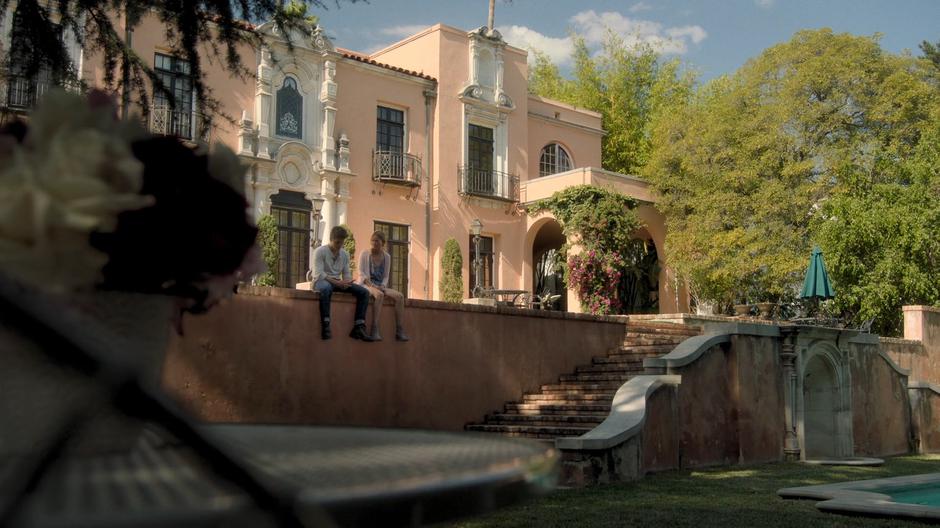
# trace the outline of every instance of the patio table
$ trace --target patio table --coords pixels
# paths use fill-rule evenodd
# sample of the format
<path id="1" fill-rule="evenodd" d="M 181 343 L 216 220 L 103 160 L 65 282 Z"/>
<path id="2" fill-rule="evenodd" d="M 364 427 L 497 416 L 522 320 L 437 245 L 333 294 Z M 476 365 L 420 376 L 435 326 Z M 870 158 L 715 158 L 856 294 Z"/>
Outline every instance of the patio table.
<path id="1" fill-rule="evenodd" d="M 416 526 L 479 513 L 551 490 L 557 479 L 557 454 L 550 445 L 492 435 L 388 429 L 265 425 L 197 425 L 142 374 L 128 366 L 133 354 L 121 353 L 123 342 L 110 333 L 110 327 L 77 315 L 50 297 L 6 280 L 0 276 L 0 348 L 12 374 L 29 382 L 12 385 L 9 401 L 28 406 L 32 400 L 29 387 L 58 384 L 90 386 L 96 390 L 63 392 L 70 411 L 52 417 L 56 423 L 28 434 L 11 426 L 9 405 L 0 409 L 0 471 L 0 526 L 42 527 L 271 526 Z M 113 433 L 128 440 L 104 447 L 81 443 L 84 435 L 101 438 L 109 435 L 89 418 L 115 412 L 130 425 L 146 424 L 146 429 L 117 427 Z"/>
<path id="2" fill-rule="evenodd" d="M 549 491 L 556 484 L 557 455 L 550 446 L 491 435 L 367 428 L 249 425 L 211 425 L 199 427 L 207 437 L 239 460 L 267 486 L 293 501 L 294 510 L 305 525 L 374 526 L 416 526 L 487 512 L 494 508 Z M 267 517 L 239 489 L 202 468 L 186 447 L 172 442 L 151 440 L 140 442 L 133 452 L 67 459 L 54 468 L 31 497 L 15 525 L 32 527 L 217 526 L 274 526 L 273 518 Z M 0 476 L 17 461 L 0 461 Z"/>
<path id="3" fill-rule="evenodd" d="M 488 290 L 484 290 L 484 295 L 495 299 L 499 302 L 511 306 L 517 306 L 528 307 L 528 303 L 527 300 L 530 293 L 526 290 L 498 289 L 490 289 Z M 499 297 L 511 297 L 511 300 L 507 301 L 499 301 Z"/>

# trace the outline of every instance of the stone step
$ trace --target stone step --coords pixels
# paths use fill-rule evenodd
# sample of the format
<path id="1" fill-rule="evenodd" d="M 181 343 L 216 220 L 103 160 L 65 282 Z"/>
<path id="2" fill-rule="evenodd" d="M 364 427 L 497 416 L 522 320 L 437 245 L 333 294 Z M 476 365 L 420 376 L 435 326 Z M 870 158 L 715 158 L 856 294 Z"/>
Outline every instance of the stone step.
<path id="1" fill-rule="evenodd" d="M 541 426 L 507 425 L 474 424 L 466 426 L 466 430 L 473 431 L 505 434 L 509 436 L 521 436 L 539 438 L 550 438 L 568 436 L 580 436 L 594 428 L 591 426 L 567 426 L 563 427 L 551 426 L 539 427 Z"/>
<path id="2" fill-rule="evenodd" d="M 669 327 L 649 326 L 642 326 L 627 324 L 626 335 L 660 335 L 687 336 L 700 335 L 702 330 L 696 327 L 682 326 Z"/>
<path id="3" fill-rule="evenodd" d="M 668 337 L 641 336 L 637 337 L 625 337 L 622 347 L 626 347 L 640 345 L 670 345 L 675 346 L 686 339 L 683 337 Z"/>
<path id="4" fill-rule="evenodd" d="M 644 356 L 638 357 L 634 355 L 612 354 L 604 358 L 595 358 L 596 364 L 607 363 L 638 363 L 642 365 L 644 359 L 654 357 L 665 356 L 668 352 L 664 354 L 656 354 L 648 356 Z"/>
<path id="5" fill-rule="evenodd" d="M 559 392 L 555 393 L 550 392 L 531 394 L 525 394 L 523 397 L 523 403 L 536 404 L 575 404 L 585 402 L 598 402 L 607 404 L 611 403 L 615 394 L 615 390 L 600 392 L 594 392 L 567 394 Z"/>
<path id="6" fill-rule="evenodd" d="M 702 329 L 701 326 L 678 323 L 635 320 L 631 320 L 626 323 L 627 330 L 632 330 L 641 331 L 648 330 L 653 331 L 662 330 L 667 331 L 671 330 L 682 331 L 691 331 L 701 333 Z"/>
<path id="7" fill-rule="evenodd" d="M 675 348 L 676 344 L 660 344 L 658 345 L 623 345 L 615 349 L 608 350 L 608 354 L 621 354 L 650 355 L 659 355 L 670 352 Z"/>
<path id="8" fill-rule="evenodd" d="M 576 374 L 583 374 L 620 373 L 633 375 L 644 372 L 642 361 L 629 361 L 605 363 L 597 363 L 587 366 L 580 366 L 576 368 Z"/>
<path id="9" fill-rule="evenodd" d="M 624 380 L 599 380 L 591 382 L 573 381 L 564 381 L 556 384 L 544 385 L 541 388 L 541 394 L 547 394 L 561 393 L 570 394 L 580 394 L 600 392 L 615 392 L 621 385 L 627 381 L 626 376 Z"/>
<path id="10" fill-rule="evenodd" d="M 541 404 L 525 403 L 513 402 L 509 403 L 504 406 L 504 412 L 508 414 L 578 414 L 604 416 L 608 415 L 611 407 L 610 403 L 602 403 L 598 402 L 569 404 L 565 403 Z"/>
<path id="11" fill-rule="evenodd" d="M 560 384 L 565 385 L 577 383 L 583 383 L 594 384 L 600 382 L 617 382 L 624 383 L 637 374 L 637 371 L 616 371 L 612 372 L 579 372 L 575 374 L 567 375 L 563 375 L 559 377 Z"/>
<path id="12" fill-rule="evenodd" d="M 565 427 L 571 425 L 577 426 L 588 425 L 598 426 L 607 416 L 607 414 L 599 415 L 569 415 L 547 414 L 519 414 L 504 413 L 500 414 L 487 415 L 484 422 L 489 425 L 527 425 L 554 426 Z"/>

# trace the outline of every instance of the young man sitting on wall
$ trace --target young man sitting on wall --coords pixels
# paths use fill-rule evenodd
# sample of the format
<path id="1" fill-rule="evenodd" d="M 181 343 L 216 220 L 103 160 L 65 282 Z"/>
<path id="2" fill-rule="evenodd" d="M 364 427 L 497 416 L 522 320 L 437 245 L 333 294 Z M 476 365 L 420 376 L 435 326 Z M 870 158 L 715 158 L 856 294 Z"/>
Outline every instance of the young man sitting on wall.
<path id="1" fill-rule="evenodd" d="M 344 242 L 349 235 L 343 227 L 337 226 L 331 229 L 329 244 L 318 248 L 314 251 L 314 257 L 312 277 L 315 289 L 319 292 L 319 303 L 321 319 L 321 337 L 325 340 L 332 338 L 330 326 L 330 316 L 331 298 L 333 291 L 339 291 L 351 293 L 356 299 L 356 306 L 354 320 L 354 325 L 349 337 L 369 342 L 373 341 L 372 337 L 366 332 L 365 320 L 370 294 L 366 288 L 353 282 L 349 264 L 350 260 L 347 252 L 343 247 Z"/>

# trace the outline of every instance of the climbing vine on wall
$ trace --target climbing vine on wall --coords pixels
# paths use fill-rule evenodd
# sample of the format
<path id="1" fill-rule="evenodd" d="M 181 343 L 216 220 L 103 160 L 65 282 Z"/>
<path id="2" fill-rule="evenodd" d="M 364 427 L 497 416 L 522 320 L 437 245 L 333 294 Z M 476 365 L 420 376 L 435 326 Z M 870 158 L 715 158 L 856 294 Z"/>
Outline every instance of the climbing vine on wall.
<path id="1" fill-rule="evenodd" d="M 535 202 L 530 209 L 530 214 L 534 216 L 544 212 L 550 212 L 559 223 L 568 241 L 561 249 L 567 263 L 564 280 L 577 292 L 583 308 L 595 314 L 610 314 L 621 313 L 630 308 L 630 300 L 623 298 L 621 284 L 625 271 L 635 264 L 630 259 L 637 254 L 635 249 L 637 242 L 632 235 L 643 225 L 634 211 L 638 203 L 631 198 L 603 188 L 587 185 L 580 185 L 560 191 L 548 198 Z M 572 247 L 578 247 L 580 251 L 571 251 Z"/>

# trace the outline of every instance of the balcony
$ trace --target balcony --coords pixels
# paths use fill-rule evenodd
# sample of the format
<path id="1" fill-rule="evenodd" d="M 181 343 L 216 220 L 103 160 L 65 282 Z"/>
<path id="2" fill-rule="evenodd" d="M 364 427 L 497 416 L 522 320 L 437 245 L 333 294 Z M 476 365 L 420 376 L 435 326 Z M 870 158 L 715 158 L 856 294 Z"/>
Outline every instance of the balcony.
<path id="1" fill-rule="evenodd" d="M 45 72 L 41 72 L 31 76 L 12 74 L 4 76 L 0 89 L 0 106 L 15 110 L 28 110 L 34 107 L 39 100 L 52 88 L 56 85 L 49 74 Z"/>
<path id="2" fill-rule="evenodd" d="M 176 137 L 187 141 L 209 143 L 209 129 L 205 127 L 208 118 L 203 114 L 192 111 L 175 109 L 169 106 L 158 105 L 152 108 L 149 118 L 149 131 L 155 134 Z"/>
<path id="3" fill-rule="evenodd" d="M 421 159 L 417 156 L 393 151 L 378 150 L 373 152 L 373 181 L 412 187 L 420 187 L 422 175 Z"/>
<path id="4" fill-rule="evenodd" d="M 474 196 L 510 202 L 519 202 L 519 180 L 518 176 L 490 169 L 484 169 L 462 166 L 458 168 L 459 172 L 458 193 L 464 196 Z"/>

